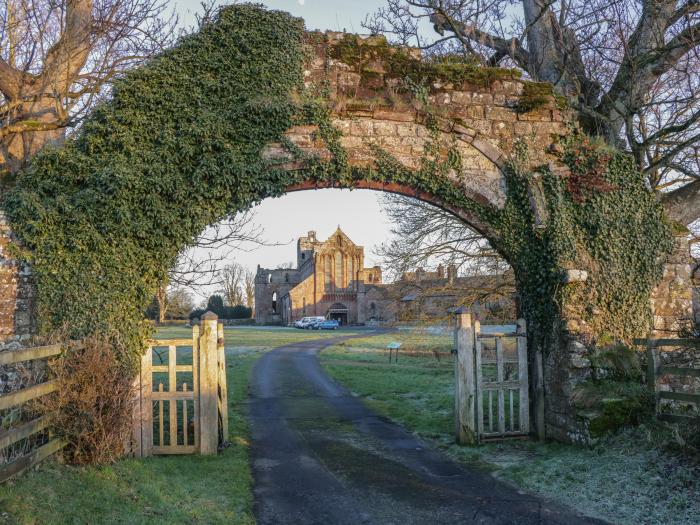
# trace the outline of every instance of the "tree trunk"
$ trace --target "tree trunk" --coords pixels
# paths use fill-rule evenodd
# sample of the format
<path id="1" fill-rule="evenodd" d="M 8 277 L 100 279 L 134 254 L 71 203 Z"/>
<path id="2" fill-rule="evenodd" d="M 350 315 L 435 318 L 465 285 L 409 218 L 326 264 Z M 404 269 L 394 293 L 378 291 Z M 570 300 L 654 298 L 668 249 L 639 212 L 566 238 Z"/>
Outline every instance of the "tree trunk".
<path id="1" fill-rule="evenodd" d="M 529 60 L 528 66 L 529 72 L 536 80 L 553 84 L 559 93 L 567 97 L 578 97 L 581 92 L 581 87 L 576 77 L 572 72 L 572 66 L 576 67 L 579 61 L 577 49 L 571 49 L 571 43 L 559 26 L 550 8 L 551 2 L 544 0 L 523 0 L 523 5 L 525 21 L 528 26 L 527 37 Z"/>
<path id="2" fill-rule="evenodd" d="M 162 324 L 165 320 L 167 309 L 167 285 L 161 285 L 158 289 L 156 294 L 156 298 L 158 305 L 158 324 Z"/>
<path id="3" fill-rule="evenodd" d="M 63 111 L 56 103 L 55 99 L 41 97 L 29 102 L 21 103 L 2 116 L 11 123 L 0 129 L 0 167 L 5 175 L 13 176 L 26 166 L 31 158 L 47 144 L 57 144 L 63 141 L 65 134 Z"/>

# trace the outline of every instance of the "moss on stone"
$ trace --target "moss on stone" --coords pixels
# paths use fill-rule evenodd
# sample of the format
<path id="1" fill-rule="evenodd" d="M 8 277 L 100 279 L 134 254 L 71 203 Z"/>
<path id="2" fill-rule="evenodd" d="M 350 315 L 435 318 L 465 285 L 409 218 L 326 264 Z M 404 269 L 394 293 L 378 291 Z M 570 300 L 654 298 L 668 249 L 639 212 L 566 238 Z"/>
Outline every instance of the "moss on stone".
<path id="1" fill-rule="evenodd" d="M 525 113 L 533 111 L 542 107 L 551 102 L 556 102 L 552 84 L 543 82 L 524 82 L 523 89 L 515 109 L 518 113 Z"/>
<path id="2" fill-rule="evenodd" d="M 453 56 L 430 59 L 420 59 L 405 49 L 390 45 L 384 37 L 362 38 L 356 35 L 348 34 L 338 41 L 330 43 L 329 56 L 353 67 L 362 74 L 366 70 L 377 72 L 375 68 L 380 64 L 384 68 L 385 78 L 405 79 L 415 83 L 427 83 L 431 85 L 436 82 L 449 83 L 456 85 L 472 85 L 482 87 L 487 87 L 497 80 L 510 80 L 520 77 L 520 71 L 495 67 L 486 67 L 458 60 Z"/>
<path id="3" fill-rule="evenodd" d="M 639 380 L 605 380 L 595 381 L 591 380 L 575 386 L 572 398 L 575 407 L 579 410 L 579 415 L 588 420 L 588 429 L 592 438 L 598 438 L 624 427 L 637 425 L 652 415 L 654 406 L 653 397 L 645 386 Z"/>

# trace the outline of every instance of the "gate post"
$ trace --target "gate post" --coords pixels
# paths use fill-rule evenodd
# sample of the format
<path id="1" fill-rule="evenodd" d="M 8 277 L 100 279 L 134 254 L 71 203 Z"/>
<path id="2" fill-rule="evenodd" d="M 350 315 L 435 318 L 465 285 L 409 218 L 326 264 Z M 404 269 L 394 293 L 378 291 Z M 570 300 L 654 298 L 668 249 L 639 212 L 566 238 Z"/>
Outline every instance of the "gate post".
<path id="1" fill-rule="evenodd" d="M 472 445 L 477 444 L 478 438 L 476 430 L 475 401 L 474 338 L 474 330 L 472 324 L 472 315 L 470 309 L 462 307 L 457 310 L 457 325 L 455 331 L 456 346 L 455 369 L 455 407 L 456 443 L 463 445 Z"/>
<path id="2" fill-rule="evenodd" d="M 201 318 L 201 330 L 199 344 L 199 407 L 200 429 L 200 453 L 204 455 L 213 455 L 217 453 L 218 441 L 218 378 L 217 315 L 212 312 L 208 311 Z"/>
<path id="3" fill-rule="evenodd" d="M 217 348 L 218 370 L 218 384 L 217 389 L 220 438 L 220 442 L 223 444 L 228 441 L 229 436 L 228 419 L 228 404 L 227 389 L 225 349 L 224 336 L 224 326 L 222 322 L 218 322 L 217 329 Z"/>
<path id="4" fill-rule="evenodd" d="M 138 445 L 138 453 L 137 457 L 147 457 L 152 455 L 153 431 L 153 403 L 151 398 L 152 392 L 152 347 L 148 345 L 141 359 L 139 376 L 138 380 L 140 388 L 138 393 L 139 401 L 138 408 L 139 412 L 138 423 L 139 430 Z"/>

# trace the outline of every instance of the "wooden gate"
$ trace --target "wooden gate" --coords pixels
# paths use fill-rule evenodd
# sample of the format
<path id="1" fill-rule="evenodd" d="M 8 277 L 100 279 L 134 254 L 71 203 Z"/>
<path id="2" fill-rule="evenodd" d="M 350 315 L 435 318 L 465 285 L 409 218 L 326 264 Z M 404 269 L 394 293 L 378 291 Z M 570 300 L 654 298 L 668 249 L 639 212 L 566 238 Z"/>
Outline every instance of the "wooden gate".
<path id="1" fill-rule="evenodd" d="M 516 330 L 507 332 L 483 330 L 478 321 L 472 323 L 471 312 L 467 309 L 459 309 L 455 336 L 456 349 L 455 370 L 455 414 L 457 442 L 461 444 L 475 444 L 487 439 L 497 439 L 527 435 L 530 431 L 529 389 L 526 324 L 523 318 L 517 321 Z"/>
<path id="2" fill-rule="evenodd" d="M 192 339 L 169 339 L 151 340 L 142 358 L 140 373 L 137 382 L 133 429 L 132 451 L 138 458 L 159 454 L 216 454 L 219 445 L 228 440 L 228 428 L 226 370 L 222 324 L 217 322 L 217 315 L 207 311 L 202 317 L 200 326 L 192 326 Z"/>

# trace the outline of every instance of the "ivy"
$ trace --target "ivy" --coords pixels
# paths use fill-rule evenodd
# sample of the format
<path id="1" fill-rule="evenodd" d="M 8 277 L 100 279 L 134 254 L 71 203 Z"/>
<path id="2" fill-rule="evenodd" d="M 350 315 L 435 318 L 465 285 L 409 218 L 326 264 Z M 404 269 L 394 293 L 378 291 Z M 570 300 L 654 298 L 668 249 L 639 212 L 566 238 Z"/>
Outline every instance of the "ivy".
<path id="1" fill-rule="evenodd" d="M 303 86 L 303 22 L 282 12 L 265 10 L 251 5 L 238 5 L 222 9 L 216 19 L 197 34 L 183 38 L 178 45 L 115 83 L 111 100 L 98 106 L 74 138 L 57 148 L 48 148 L 37 156 L 28 170 L 20 175 L 4 203 L 14 231 L 22 241 L 24 257 L 31 263 L 37 284 L 39 329 L 45 333 L 64 328 L 74 338 L 101 331 L 113 337 L 128 362 L 141 351 L 143 338 L 149 334 L 142 313 L 182 248 L 188 245 L 206 226 L 249 207 L 266 197 L 279 195 L 295 180 L 293 175 L 270 166 L 260 154 L 265 145 L 278 141 L 291 124 L 298 109 L 291 96 Z"/>
<path id="2" fill-rule="evenodd" d="M 574 133 L 564 143 L 562 161 L 570 170 L 564 175 L 554 174 L 545 166 L 538 173 L 545 196 L 548 220 L 542 229 L 535 229 L 529 189 L 533 182 L 533 174 L 518 168 L 523 163 L 512 162 L 508 175 L 508 200 L 499 218 L 501 237 L 499 248 L 514 267 L 522 310 L 530 324 L 530 331 L 544 348 L 550 347 L 550 337 L 558 332 L 556 324 L 566 319 L 570 324 L 564 328 L 577 333 L 593 343 L 617 339 L 626 340 L 647 334 L 651 326 L 650 294 L 662 275 L 663 263 L 672 249 L 672 229 L 655 197 L 646 187 L 643 176 L 628 155 L 590 142 L 587 137 Z M 589 276 L 585 282 L 564 284 L 564 271 L 573 269 L 585 270 Z"/>
<path id="3" fill-rule="evenodd" d="M 507 173 L 507 203 L 502 211 L 470 199 L 451 174 L 463 171 L 458 149 L 440 143 L 440 133 L 429 113 L 426 124 L 431 133 L 417 170 L 408 169 L 381 148 L 374 147 L 376 162 L 370 167 L 352 166 L 341 144 L 341 133 L 333 126 L 326 89 L 304 91 L 302 67 L 308 51 L 302 20 L 252 5 L 240 4 L 226 7 L 197 34 L 183 38 L 178 45 L 115 83 L 111 99 L 98 107 L 75 136 L 60 147 L 45 149 L 18 178 L 3 203 L 37 280 L 39 329 L 45 334 L 62 328 L 73 338 L 101 332 L 111 335 L 125 362 L 134 363 L 150 330 L 142 314 L 179 252 L 207 226 L 270 197 L 281 196 L 290 185 L 306 181 L 351 188 L 361 180 L 399 184 L 429 194 L 454 209 L 466 211 L 493 228 L 492 243 L 514 267 L 521 298 L 521 307 L 534 334 L 551 334 L 553 324 L 570 305 L 581 305 L 575 313 L 596 334 L 608 332 L 620 337 L 641 332 L 649 319 L 648 296 L 660 273 L 663 257 L 669 248 L 669 229 L 657 204 L 630 159 L 618 153 L 602 151 L 579 138 L 567 145 L 564 160 L 573 173 L 566 181 L 545 169 L 539 170 L 549 214 L 545 230 L 535 229 L 528 192 L 534 176 L 516 158 Z M 476 71 L 473 66 L 450 62 L 425 65 L 393 48 L 370 46 L 390 58 L 390 70 L 419 86 L 428 78 L 481 84 L 511 76 L 511 72 Z M 283 133 L 298 123 L 315 125 L 330 154 L 329 158 L 308 157 L 285 138 Z M 278 161 L 264 159 L 263 147 L 280 142 L 306 167 L 296 171 L 285 171 Z M 369 63 L 368 50 L 359 40 L 343 40 L 333 52 L 344 61 L 359 52 L 359 61 Z M 562 286 L 562 269 L 582 264 L 592 277 L 585 285 Z"/>

